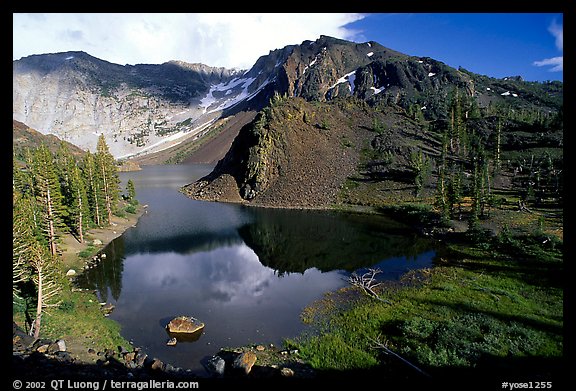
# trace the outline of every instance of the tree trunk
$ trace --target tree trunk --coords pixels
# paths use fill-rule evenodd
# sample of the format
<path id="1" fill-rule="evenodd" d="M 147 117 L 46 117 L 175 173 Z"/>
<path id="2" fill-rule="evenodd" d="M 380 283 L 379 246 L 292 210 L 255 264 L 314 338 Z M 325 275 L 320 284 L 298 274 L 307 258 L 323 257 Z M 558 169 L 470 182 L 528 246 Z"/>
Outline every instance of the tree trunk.
<path id="1" fill-rule="evenodd" d="M 43 289 L 42 272 L 42 268 L 38 268 L 38 296 L 37 302 L 36 317 L 33 328 L 33 338 L 38 339 L 40 331 L 41 322 L 42 308 L 43 304 L 42 299 L 43 301 Z"/>
<path id="2" fill-rule="evenodd" d="M 78 202 L 79 204 L 78 209 L 79 207 L 78 225 L 79 239 L 80 243 L 84 243 L 83 236 L 83 224 L 82 205 L 82 198 L 81 194 L 80 189 L 77 190 L 78 194 Z"/>
<path id="3" fill-rule="evenodd" d="M 53 256 L 56 255 L 56 242 L 55 238 L 54 219 L 51 196 L 50 195 L 50 189 L 47 183 L 46 189 L 47 187 L 47 193 L 46 200 L 47 204 L 48 224 L 48 235 L 50 251 Z"/>
<path id="4" fill-rule="evenodd" d="M 111 202 L 110 198 L 109 191 L 104 163 L 102 166 L 102 172 L 104 185 L 105 201 L 107 213 L 108 221 L 109 225 L 112 221 Z"/>

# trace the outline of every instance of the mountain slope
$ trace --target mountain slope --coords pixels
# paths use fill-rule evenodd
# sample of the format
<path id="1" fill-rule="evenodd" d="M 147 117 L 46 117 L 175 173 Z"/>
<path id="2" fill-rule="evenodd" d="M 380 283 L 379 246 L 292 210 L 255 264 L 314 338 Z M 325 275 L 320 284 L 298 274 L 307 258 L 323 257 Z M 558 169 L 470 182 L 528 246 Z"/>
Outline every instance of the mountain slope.
<path id="1" fill-rule="evenodd" d="M 73 155 L 78 156 L 84 155 L 85 151 L 72 144 L 66 142 L 53 135 L 45 135 L 33 129 L 18 121 L 13 120 L 13 148 L 14 156 L 18 159 L 23 159 L 23 154 L 25 149 L 28 148 L 32 149 L 37 148 L 40 144 L 44 143 L 52 153 L 56 153 L 59 148 L 61 142 L 66 143 L 68 148 Z"/>
<path id="2" fill-rule="evenodd" d="M 182 189 L 193 198 L 221 201 L 246 202 L 254 205 L 311 208 L 326 207 L 341 203 L 380 204 L 399 199 L 416 200 L 434 195 L 435 177 L 431 174 L 441 153 L 444 134 L 450 133 L 451 160 L 462 166 L 463 175 L 470 177 L 472 168 L 466 162 L 465 150 L 474 147 L 465 143 L 481 143 L 483 149 L 492 153 L 497 143 L 507 164 L 497 183 L 511 186 L 510 173 L 523 165 L 530 156 L 550 155 L 554 166 L 561 164 L 563 139 L 561 122 L 563 91 L 562 83 L 527 83 L 516 77 L 495 79 L 452 68 L 434 59 L 413 57 L 392 51 L 372 42 L 361 44 L 321 36 L 316 42 L 305 41 L 302 45 L 285 47 L 261 58 L 247 75 L 263 77 L 269 71 L 255 100 L 259 100 L 264 107 L 253 122 L 243 127 L 226 155 L 210 175 Z M 426 175 L 421 194 L 416 197 L 415 180 L 420 171 Z M 418 155 L 424 165 L 418 169 Z"/>

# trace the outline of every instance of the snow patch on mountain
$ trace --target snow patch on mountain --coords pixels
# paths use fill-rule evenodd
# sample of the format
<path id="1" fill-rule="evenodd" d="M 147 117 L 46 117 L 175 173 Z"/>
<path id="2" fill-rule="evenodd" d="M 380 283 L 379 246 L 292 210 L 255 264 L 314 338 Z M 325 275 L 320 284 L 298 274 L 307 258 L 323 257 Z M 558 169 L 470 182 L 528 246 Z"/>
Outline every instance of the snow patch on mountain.
<path id="1" fill-rule="evenodd" d="M 354 93 L 354 87 L 355 89 L 354 82 L 356 77 L 355 72 L 356 74 L 356 70 L 355 70 L 351 72 L 338 79 L 335 84 L 334 84 L 328 89 L 330 90 L 337 86 L 338 84 L 345 83 L 349 83 L 349 88 L 351 93 Z"/>

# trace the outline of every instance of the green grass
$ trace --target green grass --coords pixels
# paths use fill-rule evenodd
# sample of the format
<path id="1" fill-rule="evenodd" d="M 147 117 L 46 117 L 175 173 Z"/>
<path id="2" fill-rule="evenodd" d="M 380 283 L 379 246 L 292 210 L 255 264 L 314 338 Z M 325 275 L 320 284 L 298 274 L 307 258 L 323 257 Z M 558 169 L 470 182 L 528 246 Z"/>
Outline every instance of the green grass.
<path id="1" fill-rule="evenodd" d="M 561 358 L 563 353 L 563 289 L 558 279 L 562 272 L 562 257 L 559 249 L 543 248 L 535 249 L 535 243 L 528 238 L 514 238 L 521 243 L 509 248 L 497 240 L 487 249 L 453 245 L 451 260 L 443 259 L 442 264 L 433 268 L 407 273 L 399 283 L 389 283 L 381 292 L 381 297 L 393 303 L 388 304 L 366 297 L 347 310 L 336 310 L 315 318 L 310 307 L 305 311 L 307 320 L 314 319 L 315 331 L 287 341 L 289 345 L 299 349 L 302 358 L 318 370 L 344 370 L 374 367 L 383 363 L 381 351 L 374 348 L 375 341 L 385 341 L 390 349 L 431 374 L 440 369 L 488 367 L 496 362 L 524 358 Z M 511 256 L 518 247 L 524 247 L 525 251 L 516 256 Z"/>
<path id="2" fill-rule="evenodd" d="M 40 332 L 40 338 L 49 340 L 64 339 L 67 344 L 77 346 L 85 352 L 89 346 L 98 351 L 109 349 L 116 350 L 120 345 L 128 349 L 131 345 L 120 335 L 120 325 L 116 322 L 105 317 L 95 294 L 91 291 L 74 289 L 71 281 L 61 272 L 58 285 L 62 288 L 57 296 L 51 301 L 52 306 L 46 309 L 42 316 Z M 24 305 L 13 305 L 13 318 L 23 329 L 25 324 Z M 32 315 L 35 308 L 34 298 L 30 297 L 29 308 Z"/>
<path id="3" fill-rule="evenodd" d="M 98 250 L 97 248 L 91 245 L 88 245 L 85 249 L 81 250 L 78 254 L 79 257 L 85 259 L 89 258 L 96 254 L 96 253 Z"/>
<path id="4" fill-rule="evenodd" d="M 92 292 L 81 292 L 65 289 L 61 295 L 61 302 L 58 307 L 50 309 L 42 318 L 41 337 L 49 339 L 62 339 L 66 341 L 79 340 L 84 343 L 92 346 L 95 350 L 116 349 L 119 345 L 129 349 L 129 343 L 120 336 L 120 325 L 104 316 L 100 309 L 100 305 Z"/>

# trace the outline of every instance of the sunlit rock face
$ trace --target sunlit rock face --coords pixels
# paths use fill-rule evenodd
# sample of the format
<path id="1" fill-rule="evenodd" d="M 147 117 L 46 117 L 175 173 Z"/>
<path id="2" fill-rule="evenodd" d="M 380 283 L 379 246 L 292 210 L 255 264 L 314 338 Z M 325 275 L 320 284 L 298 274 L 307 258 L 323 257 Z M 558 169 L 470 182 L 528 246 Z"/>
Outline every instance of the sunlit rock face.
<path id="1" fill-rule="evenodd" d="M 229 81 L 236 75 L 236 71 L 174 61 L 158 65 L 119 65 L 100 60 L 81 51 L 29 56 L 13 62 L 13 118 L 45 134 L 53 134 L 86 150 L 94 150 L 99 134 L 103 132 L 114 157 L 128 156 L 152 150 L 186 135 L 192 135 L 207 125 L 218 113 L 208 112 L 201 102 L 212 86 Z"/>

